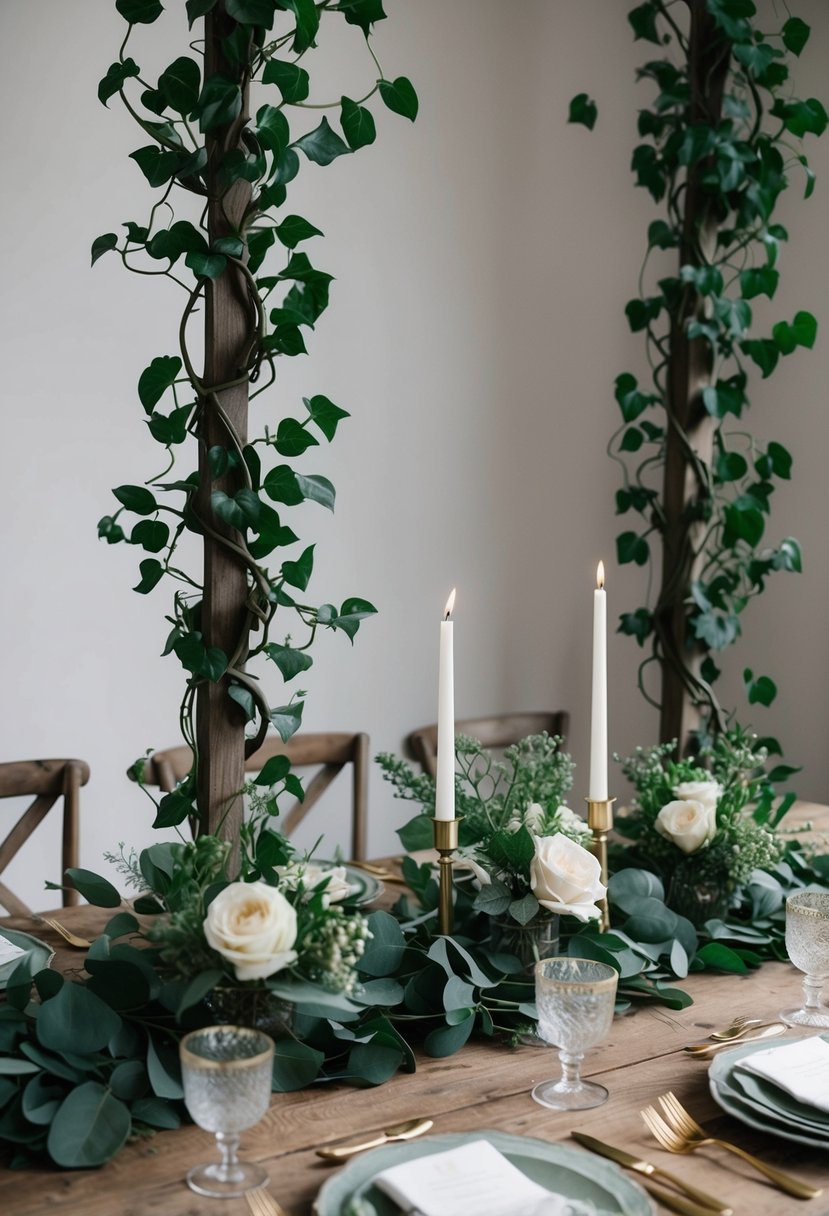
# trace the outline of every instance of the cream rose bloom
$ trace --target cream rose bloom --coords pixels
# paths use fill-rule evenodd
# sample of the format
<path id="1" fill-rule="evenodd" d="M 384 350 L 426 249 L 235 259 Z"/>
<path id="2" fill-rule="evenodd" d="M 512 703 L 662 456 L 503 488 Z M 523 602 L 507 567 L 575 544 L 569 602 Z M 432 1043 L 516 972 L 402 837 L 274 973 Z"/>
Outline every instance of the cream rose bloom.
<path id="1" fill-rule="evenodd" d="M 716 833 L 716 804 L 705 806 L 702 802 L 695 799 L 684 799 L 670 802 L 661 809 L 653 825 L 657 831 L 686 854 L 691 854 L 708 844 Z"/>
<path id="2" fill-rule="evenodd" d="M 301 881 L 308 898 L 315 888 L 327 880 L 324 895 L 325 906 L 341 901 L 348 897 L 352 889 L 345 866 L 325 866 L 311 862 L 295 862 L 290 865 L 275 867 L 284 885 L 290 890 L 296 890 Z"/>
<path id="3" fill-rule="evenodd" d="M 689 800 L 700 803 L 715 823 L 716 811 L 719 800 L 723 793 L 723 787 L 714 780 L 692 781 L 678 784 L 673 791 L 676 799 L 688 801 Z"/>
<path id="4" fill-rule="evenodd" d="M 579 844 L 560 834 L 535 839 L 535 855 L 530 864 L 530 876 L 532 892 L 542 906 L 554 913 L 568 913 L 584 921 L 600 916 L 600 909 L 595 905 L 606 895 L 606 888 L 601 882 L 601 869 L 598 859 Z"/>
<path id="5" fill-rule="evenodd" d="M 241 981 L 265 978 L 281 970 L 298 957 L 293 948 L 297 935 L 297 916 L 294 908 L 278 890 L 261 882 L 248 883 L 236 882 L 223 889 L 210 905 L 203 927 L 208 945 L 233 965 L 237 979 Z"/>

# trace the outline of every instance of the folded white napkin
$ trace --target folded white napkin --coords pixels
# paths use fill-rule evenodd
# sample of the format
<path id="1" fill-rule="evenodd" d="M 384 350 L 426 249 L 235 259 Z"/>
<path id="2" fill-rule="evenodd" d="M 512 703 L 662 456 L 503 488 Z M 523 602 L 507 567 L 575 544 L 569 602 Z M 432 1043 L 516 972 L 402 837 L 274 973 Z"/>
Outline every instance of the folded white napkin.
<path id="1" fill-rule="evenodd" d="M 4 965 L 17 960 L 27 952 L 11 942 L 0 933 L 0 966 Z"/>
<path id="2" fill-rule="evenodd" d="M 425 1216 L 591 1216 L 595 1211 L 593 1206 L 553 1194 L 528 1178 L 487 1141 L 479 1139 L 450 1150 L 418 1158 L 387 1169 L 375 1177 L 374 1184 L 393 1199 L 404 1212 Z"/>
<path id="3" fill-rule="evenodd" d="M 829 1113 L 829 1042 L 816 1036 L 781 1045 L 753 1053 L 736 1062 L 735 1067 L 755 1074 L 769 1081 L 798 1100 L 821 1111 Z"/>

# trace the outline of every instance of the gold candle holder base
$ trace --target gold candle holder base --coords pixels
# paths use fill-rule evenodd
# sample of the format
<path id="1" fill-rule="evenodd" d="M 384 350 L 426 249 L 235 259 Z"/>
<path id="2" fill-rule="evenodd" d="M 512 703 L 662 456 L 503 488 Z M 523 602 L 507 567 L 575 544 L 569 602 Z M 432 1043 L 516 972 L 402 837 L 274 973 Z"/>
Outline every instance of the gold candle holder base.
<path id="1" fill-rule="evenodd" d="M 439 855 L 439 893 L 438 922 L 440 934 L 446 936 L 451 935 L 453 928 L 453 861 L 452 856 L 458 846 L 458 832 L 460 817 L 447 820 L 433 818 L 434 845 Z"/>
<path id="2" fill-rule="evenodd" d="M 592 800 L 587 797 L 588 812 L 587 823 L 593 834 L 593 850 L 600 863 L 602 884 L 607 886 L 608 879 L 607 856 L 607 843 L 608 833 L 613 829 L 613 805 L 615 798 L 603 800 Z M 601 929 L 606 932 L 609 928 L 609 909 L 607 896 L 600 902 L 601 916 Z"/>

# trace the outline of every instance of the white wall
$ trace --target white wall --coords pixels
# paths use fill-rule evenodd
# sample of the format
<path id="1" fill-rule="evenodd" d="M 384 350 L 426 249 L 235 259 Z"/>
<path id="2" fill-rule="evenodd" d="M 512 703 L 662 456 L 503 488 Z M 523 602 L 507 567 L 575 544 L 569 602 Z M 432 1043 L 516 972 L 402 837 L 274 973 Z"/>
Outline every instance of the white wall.
<path id="1" fill-rule="evenodd" d="M 253 419 L 257 430 L 293 408 L 303 393 L 324 392 L 353 413 L 330 450 L 312 449 L 302 467 L 331 476 L 339 491 L 336 516 L 308 507 L 299 532 L 318 543 L 313 591 L 320 601 L 362 594 L 381 609 L 354 642 L 326 633 L 315 646 L 306 717 L 308 729 L 367 729 L 375 750 L 398 750 L 405 733 L 435 717 L 438 620 L 448 589 L 457 583 L 457 715 L 567 705 L 573 714 L 572 749 L 581 766 L 574 801 L 584 794 L 588 720 L 590 592 L 597 557 L 607 561 L 611 618 L 639 601 L 641 572 L 615 569 L 614 470 L 603 449 L 616 420 L 611 384 L 618 371 L 642 371 L 641 341 L 627 332 L 622 305 L 634 293 L 646 227 L 656 210 L 628 173 L 637 110 L 649 98 L 633 72 L 649 51 L 629 38 L 624 6 L 600 0 L 528 0 L 510 7 L 492 0 L 389 0 L 376 45 L 387 72 L 412 76 L 422 99 L 417 124 L 378 112 L 378 144 L 325 169 L 305 164 L 288 205 L 326 231 L 315 259 L 336 276 L 331 306 L 308 343 L 311 359 L 296 360 Z M 146 435 L 134 382 L 152 355 L 175 352 L 178 297 L 166 284 L 125 274 L 111 255 L 89 272 L 91 238 L 143 215 L 149 191 L 127 153 L 142 142 L 114 102 L 106 112 L 96 100 L 96 83 L 115 56 L 124 25 L 111 5 L 88 0 L 6 0 L 1 19 L 0 88 L 7 120 L 2 129 L 2 386 L 6 440 L 0 449 L 4 583 L 0 619 L 5 648 L 0 759 L 77 754 L 93 766 L 83 801 L 82 864 L 98 869 L 101 853 L 120 841 L 149 843 L 151 809 L 123 772 L 142 750 L 174 743 L 181 679 L 175 659 L 160 660 L 169 592 L 162 586 L 147 599 L 131 593 L 139 554 L 97 541 L 95 523 L 111 507 L 110 486 L 142 480 L 157 468 L 157 448 Z M 761 722 L 808 764 L 800 790 L 825 801 L 829 764 L 823 742 L 827 640 L 821 607 L 828 597 L 825 551 L 826 343 L 793 358 L 755 394 L 755 428 L 794 449 L 796 481 L 776 496 L 773 532 L 800 536 L 807 556 L 803 577 L 782 576 L 754 612 L 742 658 L 780 677 L 781 701 Z M 783 218 L 793 231 L 775 309 L 783 317 L 803 306 L 825 317 L 827 246 L 823 230 L 829 147 L 810 149 L 822 181 L 810 204 L 786 199 Z M 611 744 L 622 751 L 653 738 L 656 719 L 635 689 L 636 646 L 620 638 L 611 644 Z M 23 896 L 41 905 L 40 879 L 57 873 L 57 836 L 47 825 L 9 874 Z M 812 0 L 796 7 L 815 29 L 798 75 L 802 91 L 820 94 L 829 54 L 829 12 Z M 354 36 L 318 53 L 335 95 L 358 87 L 371 67 Z M 391 850 L 403 814 L 376 775 L 370 791 L 372 851 Z M 601 116 L 593 134 L 565 123 L 568 100 L 582 89 L 597 97 Z M 138 40 L 132 53 L 148 71 L 164 64 Z"/>

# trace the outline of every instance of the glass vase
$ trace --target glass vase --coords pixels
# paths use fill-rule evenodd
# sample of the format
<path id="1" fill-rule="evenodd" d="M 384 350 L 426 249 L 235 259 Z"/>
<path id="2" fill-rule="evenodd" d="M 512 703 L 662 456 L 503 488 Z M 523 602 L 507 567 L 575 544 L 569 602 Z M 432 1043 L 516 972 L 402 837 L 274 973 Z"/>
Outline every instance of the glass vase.
<path id="1" fill-rule="evenodd" d="M 729 909 L 731 892 L 731 884 L 727 872 L 710 874 L 700 873 L 699 867 L 691 862 L 678 866 L 672 875 L 668 888 L 666 903 L 670 909 L 689 920 L 697 928 L 701 928 L 709 919 L 724 919 Z"/>
<path id="2" fill-rule="evenodd" d="M 525 925 L 519 924 L 515 919 L 508 915 L 491 918 L 490 942 L 493 949 L 499 953 L 512 955 L 520 962 L 522 974 L 533 977 L 535 965 L 539 960 L 555 956 L 558 952 L 559 938 L 559 916 L 548 912 L 541 912 Z"/>
<path id="3" fill-rule="evenodd" d="M 203 998 L 217 1025 L 236 1025 L 260 1031 L 276 1041 L 292 1037 L 295 1012 L 294 1004 L 279 997 L 264 987 L 251 987 L 227 985 L 219 985 Z"/>

